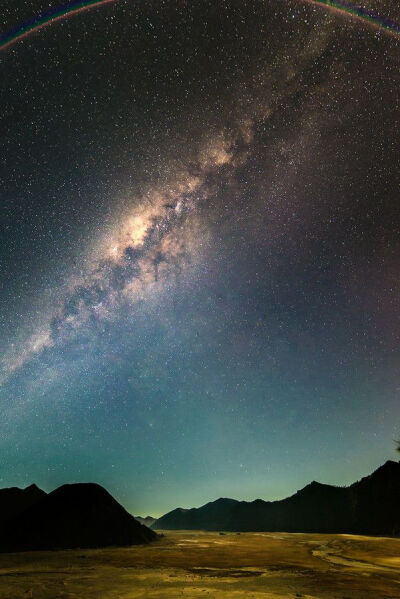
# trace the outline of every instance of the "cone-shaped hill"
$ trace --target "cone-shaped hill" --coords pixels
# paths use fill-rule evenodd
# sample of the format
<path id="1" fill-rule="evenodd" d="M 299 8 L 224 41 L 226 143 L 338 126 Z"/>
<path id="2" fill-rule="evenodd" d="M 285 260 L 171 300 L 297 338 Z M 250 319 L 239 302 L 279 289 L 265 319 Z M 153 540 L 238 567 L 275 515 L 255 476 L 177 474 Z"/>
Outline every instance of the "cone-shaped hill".
<path id="1" fill-rule="evenodd" d="M 111 546 L 125 546 L 148 543 L 156 538 L 157 534 L 138 522 L 100 485 L 92 483 L 81 483 L 62 486 L 45 496 L 21 513 L 9 519 L 0 529 L 0 552 L 82 548 L 91 548 Z"/>

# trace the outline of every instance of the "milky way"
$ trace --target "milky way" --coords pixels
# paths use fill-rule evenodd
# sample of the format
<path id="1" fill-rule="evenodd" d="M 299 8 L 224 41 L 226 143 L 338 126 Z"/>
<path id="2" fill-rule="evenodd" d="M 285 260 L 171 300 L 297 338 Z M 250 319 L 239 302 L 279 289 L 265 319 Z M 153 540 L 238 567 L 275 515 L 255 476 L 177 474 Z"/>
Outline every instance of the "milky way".
<path id="1" fill-rule="evenodd" d="M 398 269 L 399 109 L 399 39 L 361 19 L 308 2 L 216 2 L 105 2 L 72 18 L 55 20 L 38 35 L 25 35 L 19 24 L 31 22 L 34 15 L 61 14 L 60 4 L 20 1 L 6 7 L 3 31 L 18 33 L 1 58 L 0 174 L 3 200 L 0 313 L 1 352 L 0 429 L 4 468 L 0 474 L 2 486 L 36 483 L 47 489 L 71 480 L 95 480 L 105 485 L 133 512 L 159 514 L 172 507 L 197 505 L 221 495 L 246 499 L 283 497 L 313 479 L 343 485 L 371 471 L 392 454 L 400 423 L 398 370 L 400 326 Z M 395 2 L 368 2 L 363 14 L 379 15 L 394 25 L 400 19 Z"/>

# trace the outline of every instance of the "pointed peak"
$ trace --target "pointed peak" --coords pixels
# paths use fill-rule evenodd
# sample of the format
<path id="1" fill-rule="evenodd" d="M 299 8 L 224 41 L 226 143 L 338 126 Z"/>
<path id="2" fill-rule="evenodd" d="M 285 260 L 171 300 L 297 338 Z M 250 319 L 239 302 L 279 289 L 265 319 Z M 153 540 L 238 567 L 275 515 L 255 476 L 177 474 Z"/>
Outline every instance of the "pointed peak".
<path id="1" fill-rule="evenodd" d="M 300 490 L 310 489 L 314 489 L 319 488 L 324 486 L 323 484 L 317 481 L 313 480 L 302 489 Z"/>
<path id="2" fill-rule="evenodd" d="M 321 491 L 327 489 L 333 489 L 337 488 L 314 480 L 312 482 L 308 484 L 304 487 L 296 492 L 294 496 L 303 495 L 303 494 L 320 492 Z"/>
<path id="3" fill-rule="evenodd" d="M 45 494 L 45 492 L 41 489 L 34 483 L 25 488 L 22 490 L 26 493 L 36 493 Z"/>

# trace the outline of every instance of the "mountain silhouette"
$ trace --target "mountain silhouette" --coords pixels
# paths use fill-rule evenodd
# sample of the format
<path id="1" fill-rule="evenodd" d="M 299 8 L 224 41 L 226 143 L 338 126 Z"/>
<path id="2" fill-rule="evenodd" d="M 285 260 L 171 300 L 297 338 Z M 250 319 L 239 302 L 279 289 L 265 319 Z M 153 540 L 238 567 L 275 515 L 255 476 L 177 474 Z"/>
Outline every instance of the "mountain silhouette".
<path id="1" fill-rule="evenodd" d="M 269 502 L 258 499 L 251 502 L 220 499 L 200 507 L 187 510 L 179 508 L 164 515 L 153 524 L 153 529 L 190 529 L 238 531 L 260 531 L 340 533 L 379 535 L 387 536 L 400 535 L 400 463 L 388 461 L 373 473 L 348 487 L 336 487 L 314 481 L 288 498 L 277 501 Z"/>
<path id="2" fill-rule="evenodd" d="M 387 461 L 384 465 L 379 468 L 372 474 L 363 478 L 349 487 L 350 503 L 353 514 L 353 527 L 360 534 L 387 535 L 400 536 L 400 462 Z"/>
<path id="3" fill-rule="evenodd" d="M 92 483 L 81 483 L 62 486 L 42 498 L 2 524 L 0 528 L 0 552 L 82 548 L 90 548 L 112 546 L 125 546 L 148 543 L 158 537 L 156 533 L 138 522 L 100 485 Z"/>
<path id="4" fill-rule="evenodd" d="M 17 515 L 36 503 L 44 497 L 46 496 L 46 493 L 40 489 L 34 484 L 33 484 L 24 489 L 22 489 L 15 487 L 0 489 L 0 524 L 12 517 Z"/>
<path id="5" fill-rule="evenodd" d="M 155 522 L 156 520 L 156 518 L 149 516 L 144 517 L 138 516 L 134 516 L 137 521 L 142 524 L 150 528 Z"/>
<path id="6" fill-rule="evenodd" d="M 229 524 L 233 507 L 240 502 L 233 499 L 221 498 L 213 502 L 208 503 L 199 508 L 186 509 L 178 508 L 170 512 L 158 519 L 152 527 L 154 529 L 174 530 L 175 529 L 190 529 L 194 530 L 198 529 L 213 530 L 227 529 Z"/>

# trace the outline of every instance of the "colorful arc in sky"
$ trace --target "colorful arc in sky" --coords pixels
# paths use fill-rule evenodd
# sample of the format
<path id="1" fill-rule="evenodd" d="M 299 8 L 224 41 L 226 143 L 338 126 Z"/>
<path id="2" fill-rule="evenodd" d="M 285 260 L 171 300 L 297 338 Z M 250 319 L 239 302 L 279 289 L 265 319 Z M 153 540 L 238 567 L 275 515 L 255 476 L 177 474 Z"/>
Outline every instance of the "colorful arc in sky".
<path id="1" fill-rule="evenodd" d="M 0 35 L 0 50 L 6 48 L 36 31 L 50 24 L 74 14 L 82 12 L 91 8 L 116 1 L 117 0 L 78 0 L 59 7 L 54 8 L 44 13 L 40 14 L 32 20 L 23 24 L 11 31 Z M 323 5 L 366 21 L 391 33 L 400 35 L 400 25 L 392 20 L 379 16 L 371 10 L 342 0 L 305 0 L 316 5 Z"/>
<path id="2" fill-rule="evenodd" d="M 316 5 L 323 5 L 343 13 L 345 13 L 368 22 L 373 25 L 379 28 L 384 29 L 389 32 L 400 35 L 400 24 L 385 17 L 380 16 L 370 9 L 342 0 L 306 0 L 310 3 Z"/>
<path id="3" fill-rule="evenodd" d="M 0 50 L 4 49 L 8 47 L 38 30 L 59 20 L 64 19 L 71 15 L 80 13 L 91 8 L 116 1 L 117 0 L 77 0 L 62 6 L 56 7 L 39 15 L 33 19 L 4 34 L 0 34 Z"/>

